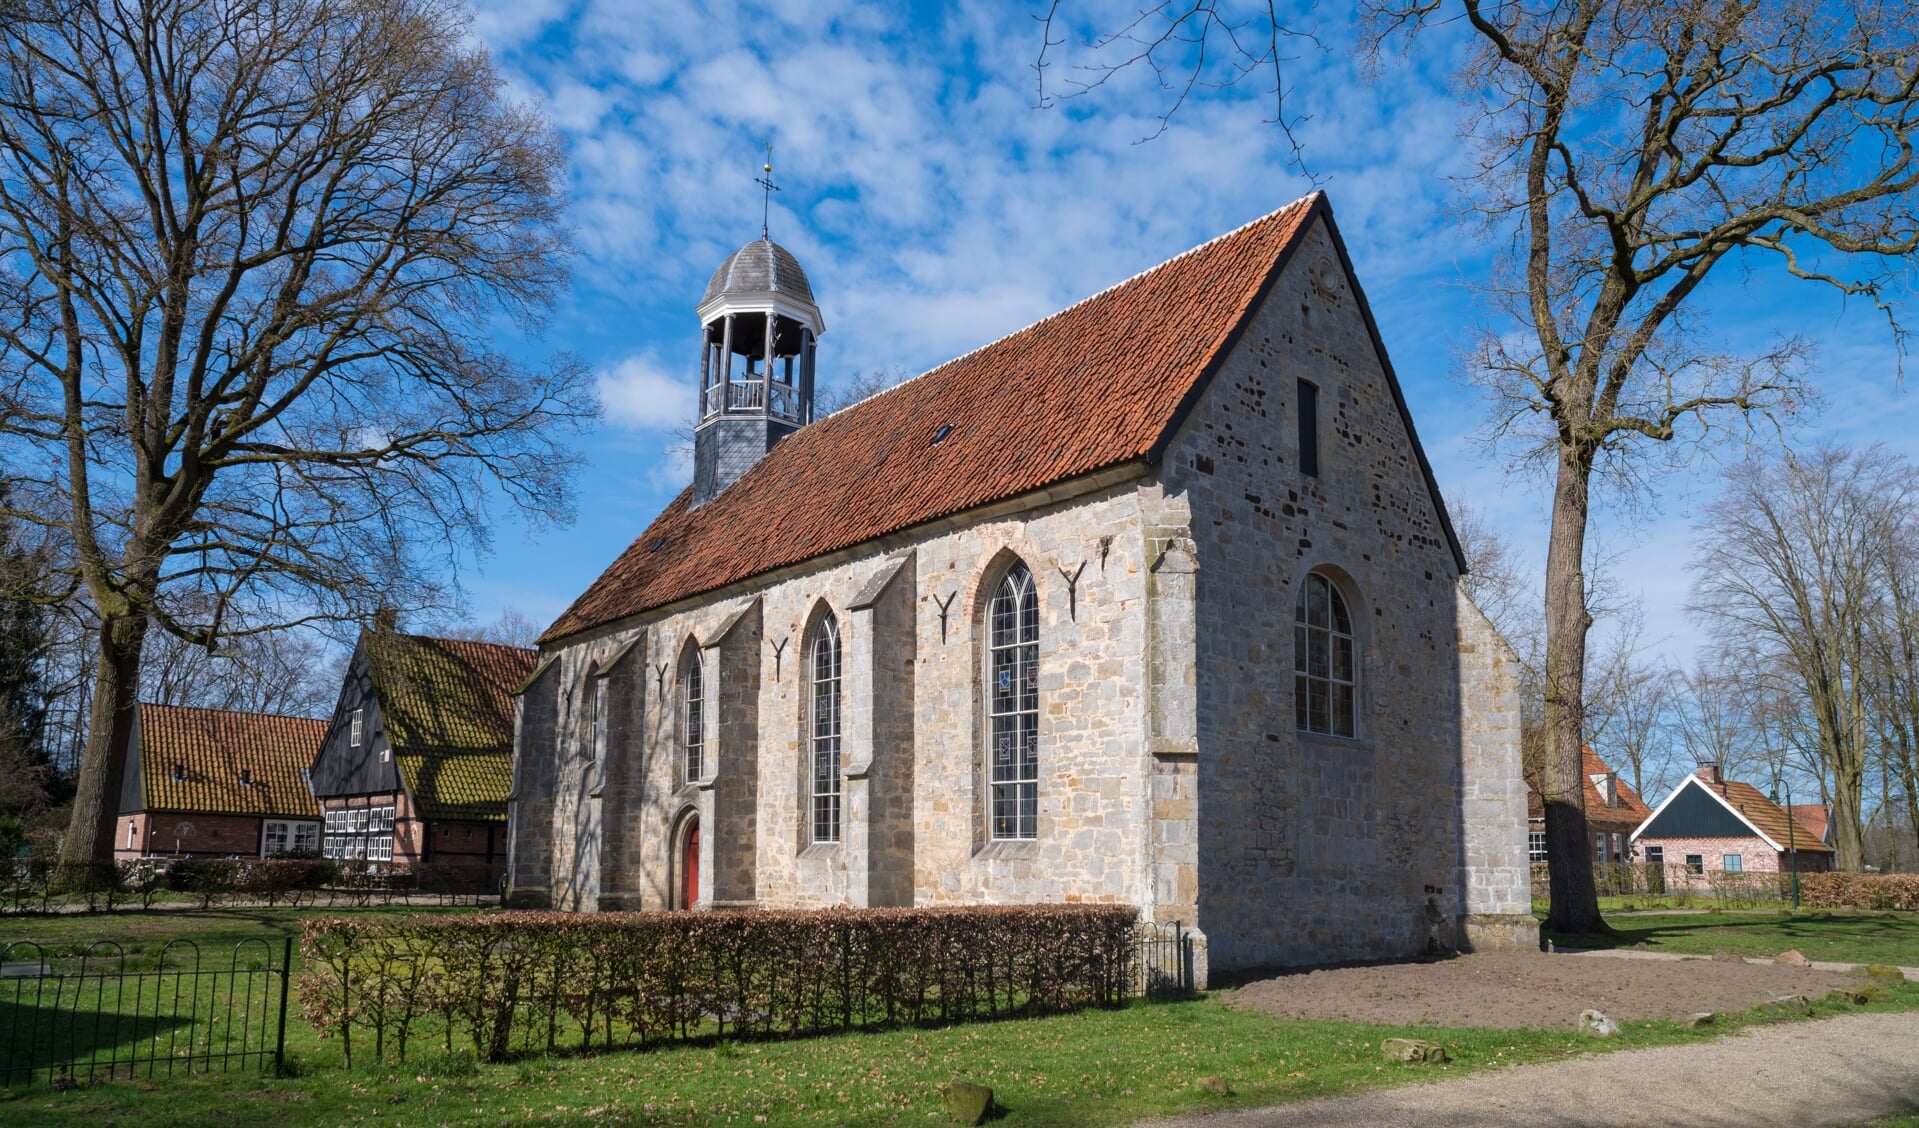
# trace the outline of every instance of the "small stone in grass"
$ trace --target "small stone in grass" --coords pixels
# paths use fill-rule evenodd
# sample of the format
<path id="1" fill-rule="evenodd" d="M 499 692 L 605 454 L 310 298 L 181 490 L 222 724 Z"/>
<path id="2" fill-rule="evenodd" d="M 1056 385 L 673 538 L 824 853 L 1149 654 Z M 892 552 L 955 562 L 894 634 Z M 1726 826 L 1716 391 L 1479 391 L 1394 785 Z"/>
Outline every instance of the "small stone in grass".
<path id="1" fill-rule="evenodd" d="M 1388 1038 L 1381 1042 L 1382 1057 L 1391 1061 L 1414 1063 L 1442 1063 L 1449 1060 L 1446 1050 L 1437 1043 L 1420 1039 Z"/>
<path id="2" fill-rule="evenodd" d="M 993 1089 L 965 1079 L 956 1079 L 938 1087 L 943 1111 L 956 1123 L 974 1125 L 981 1124 L 993 1107 Z"/>
<path id="3" fill-rule="evenodd" d="M 1810 960 L 1802 953 L 1797 950 L 1788 950 L 1775 957 L 1773 962 L 1777 965 L 1803 968 L 1810 966 Z"/>
<path id="4" fill-rule="evenodd" d="M 1717 1015 L 1713 1012 L 1697 1012 L 1690 1015 L 1681 1022 L 1684 1027 L 1697 1029 L 1716 1025 Z"/>
<path id="5" fill-rule="evenodd" d="M 1621 1032 L 1618 1024 L 1601 1011 L 1594 1009 L 1588 1009 L 1581 1012 L 1578 1022 L 1579 1033 L 1601 1038 L 1614 1037 Z"/>
<path id="6" fill-rule="evenodd" d="M 1648 941 L 1641 940 L 1632 946 L 1634 950 L 1650 950 L 1651 945 Z"/>
<path id="7" fill-rule="evenodd" d="M 1898 966 L 1869 964 L 1861 967 L 1856 973 L 1876 983 L 1885 984 L 1899 984 L 1905 982 L 1905 974 Z"/>
<path id="8" fill-rule="evenodd" d="M 1776 997 L 1756 1008 L 1763 1013 L 1810 1015 L 1812 1007 L 1809 1001 L 1802 995 L 1787 995 L 1789 996 Z"/>
<path id="9" fill-rule="evenodd" d="M 1839 988 L 1828 992 L 1825 997 L 1827 1001 L 1847 1003 L 1853 1005 L 1864 1005 L 1872 1001 L 1876 997 L 1865 988 Z"/>
<path id="10" fill-rule="evenodd" d="M 1213 1096 L 1224 1097 L 1231 1095 L 1233 1091 L 1228 1083 L 1224 1078 L 1215 1076 L 1199 1077 L 1194 1083 L 1196 1088 Z"/>

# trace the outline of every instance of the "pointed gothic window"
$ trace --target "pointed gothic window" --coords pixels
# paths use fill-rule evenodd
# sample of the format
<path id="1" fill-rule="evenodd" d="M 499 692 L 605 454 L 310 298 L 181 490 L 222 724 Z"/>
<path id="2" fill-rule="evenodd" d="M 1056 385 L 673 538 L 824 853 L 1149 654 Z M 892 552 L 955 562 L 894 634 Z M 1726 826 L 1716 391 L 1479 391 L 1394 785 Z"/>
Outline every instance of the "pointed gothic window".
<path id="1" fill-rule="evenodd" d="M 698 654 L 694 653 L 689 657 L 683 678 L 685 695 L 683 724 L 685 781 L 689 783 L 697 782 L 703 775 L 704 732 L 702 668 Z"/>
<path id="2" fill-rule="evenodd" d="M 1301 588 L 1295 610 L 1295 704 L 1296 726 L 1299 731 L 1346 737 L 1355 736 L 1356 688 L 1353 626 L 1345 599 L 1326 576 L 1310 572 Z"/>
<path id="3" fill-rule="evenodd" d="M 991 788 L 991 826 L 994 839 L 1032 839 L 1037 837 L 1038 719 L 1037 663 L 1038 635 L 1037 599 L 1032 577 L 1024 563 L 1014 563 L 1000 583 L 989 607 L 989 665 Z"/>
<path id="4" fill-rule="evenodd" d="M 609 724 L 609 685 L 605 670 L 589 670 L 587 681 L 587 698 L 588 722 L 585 755 L 588 760 L 603 762 L 605 756 Z"/>
<path id="5" fill-rule="evenodd" d="M 840 841 L 841 787 L 841 644 L 836 619 L 828 613 L 819 624 L 812 646 L 811 663 L 810 725 L 812 842 L 831 843 Z"/>

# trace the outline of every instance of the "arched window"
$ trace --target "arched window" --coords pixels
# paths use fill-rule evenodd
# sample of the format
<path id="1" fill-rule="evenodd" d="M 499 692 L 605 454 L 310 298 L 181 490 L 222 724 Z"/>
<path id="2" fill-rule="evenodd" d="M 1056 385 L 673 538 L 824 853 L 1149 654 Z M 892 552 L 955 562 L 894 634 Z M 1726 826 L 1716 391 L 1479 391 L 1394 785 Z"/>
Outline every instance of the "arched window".
<path id="1" fill-rule="evenodd" d="M 703 705 L 703 677 L 700 659 L 696 651 L 689 656 L 683 676 L 685 713 L 683 719 L 685 780 L 689 783 L 698 781 L 703 776 L 704 728 Z"/>
<path id="2" fill-rule="evenodd" d="M 608 710 L 609 692 L 607 672 L 596 667 L 589 667 L 586 678 L 585 708 L 586 715 L 584 758 L 603 762 L 605 756 L 609 723 Z"/>
<path id="3" fill-rule="evenodd" d="M 836 620 L 828 613 L 818 625 L 811 649 L 810 737 L 812 841 L 818 843 L 838 842 L 840 838 L 841 784 L 841 642 Z"/>
<path id="4" fill-rule="evenodd" d="M 999 584 L 989 608 L 989 651 L 991 792 L 991 826 L 994 839 L 1031 839 L 1037 837 L 1038 730 L 1038 616 L 1036 592 L 1031 574 L 1023 563 L 1014 563 Z"/>
<path id="5" fill-rule="evenodd" d="M 1355 736 L 1356 686 L 1353 624 L 1344 598 L 1327 577 L 1310 572 L 1302 585 L 1295 610 L 1295 704 L 1296 726 L 1299 731 L 1345 737 Z"/>

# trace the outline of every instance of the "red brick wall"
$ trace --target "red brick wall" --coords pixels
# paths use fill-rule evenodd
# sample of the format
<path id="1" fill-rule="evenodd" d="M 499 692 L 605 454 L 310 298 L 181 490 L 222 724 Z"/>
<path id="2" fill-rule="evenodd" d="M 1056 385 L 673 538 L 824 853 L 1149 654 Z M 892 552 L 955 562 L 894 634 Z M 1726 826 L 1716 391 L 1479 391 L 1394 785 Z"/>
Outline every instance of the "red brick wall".
<path id="1" fill-rule="evenodd" d="M 134 815 L 120 815 L 116 830 L 116 859 L 146 856 L 258 857 L 261 849 L 261 820 L 259 816 L 224 815 L 189 812 L 144 812 Z M 130 852 L 126 848 L 128 823 L 133 823 L 140 846 Z"/>
<path id="2" fill-rule="evenodd" d="M 1647 860 L 1647 846 L 1662 846 L 1666 852 L 1666 873 L 1669 881 L 1682 881 L 1687 854 L 1698 854 L 1706 866 L 1706 873 L 1724 873 L 1726 854 L 1736 854 L 1744 860 L 1744 873 L 1777 873 L 1785 868 L 1779 861 L 1779 854 L 1761 838 L 1747 834 L 1741 838 L 1639 838 L 1639 860 Z M 1693 884 L 1706 884 L 1704 877 L 1696 877 Z"/>

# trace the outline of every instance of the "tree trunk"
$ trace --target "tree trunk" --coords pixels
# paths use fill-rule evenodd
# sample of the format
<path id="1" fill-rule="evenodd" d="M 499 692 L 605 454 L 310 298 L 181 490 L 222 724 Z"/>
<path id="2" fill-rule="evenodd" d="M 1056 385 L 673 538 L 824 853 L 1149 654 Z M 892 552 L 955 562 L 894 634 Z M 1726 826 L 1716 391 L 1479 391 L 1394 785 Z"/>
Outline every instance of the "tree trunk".
<path id="1" fill-rule="evenodd" d="M 1606 929 L 1597 906 L 1591 843 L 1585 818 L 1582 756 L 1584 667 L 1587 635 L 1592 621 L 1585 602 L 1584 543 L 1589 519 L 1591 459 L 1577 451 L 1562 454 L 1555 486 L 1545 586 L 1546 650 L 1544 757 L 1538 776 L 1544 813 L 1551 910 L 1545 927 L 1564 933 L 1588 933 Z"/>
<path id="2" fill-rule="evenodd" d="M 138 712 L 138 675 L 147 621 L 144 616 L 115 616 L 102 623 L 99 633 L 100 647 L 88 729 L 72 814 L 61 852 L 61 883 L 66 887 L 98 888 L 112 868 L 117 823 L 128 748 Z"/>
<path id="3" fill-rule="evenodd" d="M 1845 872 L 1859 873 L 1863 868 L 1863 831 L 1861 815 L 1864 782 L 1862 766 L 1850 757 L 1844 760 L 1835 757 L 1833 762 L 1832 829 L 1835 868 Z"/>

